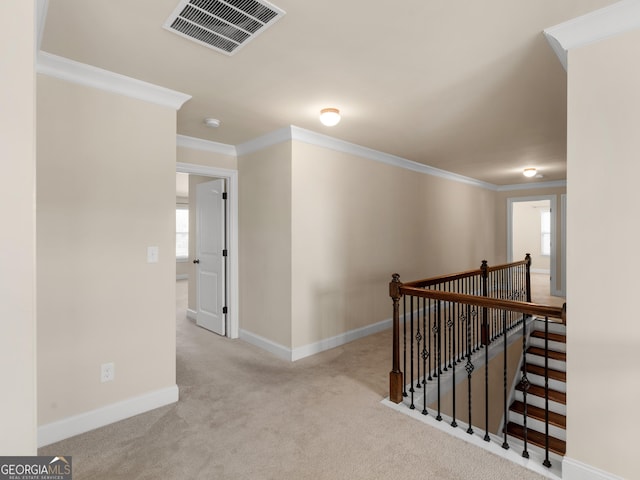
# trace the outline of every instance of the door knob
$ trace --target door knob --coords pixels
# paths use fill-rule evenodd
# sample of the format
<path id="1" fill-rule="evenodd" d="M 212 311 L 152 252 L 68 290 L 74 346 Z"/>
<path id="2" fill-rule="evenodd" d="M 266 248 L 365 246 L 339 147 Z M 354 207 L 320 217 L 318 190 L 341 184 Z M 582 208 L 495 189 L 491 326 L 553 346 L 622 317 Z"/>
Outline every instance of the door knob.
<path id="1" fill-rule="evenodd" d="M 200 262 L 200 260 L 198 259 L 196 259 L 194 260 L 193 261 L 194 264 L 199 264 Z"/>

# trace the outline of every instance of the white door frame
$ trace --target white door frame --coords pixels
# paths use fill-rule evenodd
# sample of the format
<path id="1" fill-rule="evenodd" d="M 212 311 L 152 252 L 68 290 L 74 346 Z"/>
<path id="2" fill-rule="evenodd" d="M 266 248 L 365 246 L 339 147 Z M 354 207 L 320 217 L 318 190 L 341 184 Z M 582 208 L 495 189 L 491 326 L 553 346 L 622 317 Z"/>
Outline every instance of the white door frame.
<path id="1" fill-rule="evenodd" d="M 239 284 L 238 275 L 239 271 L 238 262 L 238 170 L 228 169 L 178 162 L 176 162 L 176 172 L 226 179 L 228 200 L 227 205 L 228 257 L 227 255 L 228 266 L 226 279 L 228 295 L 228 329 L 225 335 L 230 338 L 239 338 Z"/>
<path id="2" fill-rule="evenodd" d="M 517 261 L 512 258 L 512 246 L 513 248 L 512 228 L 513 204 L 519 202 L 541 201 L 546 200 L 550 201 L 551 215 L 550 221 L 551 232 L 550 232 L 552 248 L 550 258 L 550 273 L 552 280 L 550 283 L 550 293 L 554 296 L 562 296 L 565 294 L 557 288 L 556 279 L 557 281 L 557 235 L 556 229 L 557 207 L 557 195 L 542 195 L 538 196 L 518 197 L 507 198 L 507 262 Z"/>

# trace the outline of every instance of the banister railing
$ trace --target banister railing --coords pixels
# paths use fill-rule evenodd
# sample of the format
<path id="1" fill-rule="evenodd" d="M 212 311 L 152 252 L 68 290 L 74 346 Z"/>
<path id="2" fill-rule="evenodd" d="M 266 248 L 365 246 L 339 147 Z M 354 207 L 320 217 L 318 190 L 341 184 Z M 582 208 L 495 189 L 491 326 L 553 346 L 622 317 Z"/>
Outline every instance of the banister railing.
<path id="1" fill-rule="evenodd" d="M 393 304 L 393 354 L 390 376 L 390 400 L 398 404 L 407 398 L 410 408 L 415 409 L 414 395 L 422 390 L 422 413 L 427 416 L 429 408 L 433 409 L 437 420 L 442 420 L 442 397 L 444 377 L 447 383 L 447 390 L 452 397 L 450 407 L 451 426 L 457 427 L 456 396 L 456 385 L 461 379 L 456 382 L 456 370 L 463 370 L 462 377 L 467 379 L 467 433 L 474 434 L 472 412 L 472 376 L 479 363 L 484 364 L 484 440 L 490 441 L 489 408 L 491 394 L 489 386 L 489 349 L 499 350 L 504 358 L 501 399 L 504 422 L 502 448 L 509 449 L 506 422 L 508 415 L 508 384 L 507 349 L 511 332 L 522 332 L 522 351 L 526 358 L 527 322 L 531 317 L 544 318 L 547 331 L 550 317 L 566 322 L 566 308 L 531 303 L 530 257 L 527 253 L 525 260 L 497 266 L 488 266 L 484 260 L 480 269 L 403 283 L 398 274 L 394 274 L 389 289 Z M 528 458 L 527 441 L 527 392 L 529 385 L 526 369 L 522 363 L 520 383 L 524 398 L 524 456 Z M 548 363 L 545 359 L 546 433 L 548 439 Z M 547 441 L 544 464 L 549 467 L 549 446 Z M 427 396 L 427 388 L 435 390 L 436 396 Z"/>

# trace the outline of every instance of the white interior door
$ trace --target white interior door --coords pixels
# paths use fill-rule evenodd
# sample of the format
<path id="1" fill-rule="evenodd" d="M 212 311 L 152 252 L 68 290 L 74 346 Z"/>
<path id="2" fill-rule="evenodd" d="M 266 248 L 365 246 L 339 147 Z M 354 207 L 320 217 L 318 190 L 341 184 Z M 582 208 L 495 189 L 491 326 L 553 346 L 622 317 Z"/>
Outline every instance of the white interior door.
<path id="1" fill-rule="evenodd" d="M 225 315 L 223 311 L 225 306 L 225 258 L 222 253 L 225 248 L 225 203 L 223 198 L 224 188 L 224 179 L 219 179 L 196 185 L 196 260 L 196 276 L 197 280 L 196 295 L 197 314 L 196 319 L 197 325 L 221 335 L 225 335 Z"/>

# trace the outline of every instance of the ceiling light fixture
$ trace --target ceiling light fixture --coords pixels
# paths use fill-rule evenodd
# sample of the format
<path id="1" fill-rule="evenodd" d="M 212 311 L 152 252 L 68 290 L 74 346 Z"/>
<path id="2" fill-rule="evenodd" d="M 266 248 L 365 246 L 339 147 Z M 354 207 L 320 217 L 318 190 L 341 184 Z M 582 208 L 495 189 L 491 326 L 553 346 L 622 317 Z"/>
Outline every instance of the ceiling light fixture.
<path id="1" fill-rule="evenodd" d="M 337 125 L 340 121 L 341 117 L 340 112 L 337 108 L 325 108 L 320 111 L 320 122 L 326 126 L 333 126 Z"/>
<path id="2" fill-rule="evenodd" d="M 205 118 L 204 121 L 205 125 L 211 128 L 215 128 L 219 127 L 221 123 L 220 120 L 213 118 Z"/>
<path id="3" fill-rule="evenodd" d="M 532 167 L 528 167 L 523 170 L 523 175 L 526 177 L 532 177 L 536 176 L 537 172 L 537 169 Z"/>

